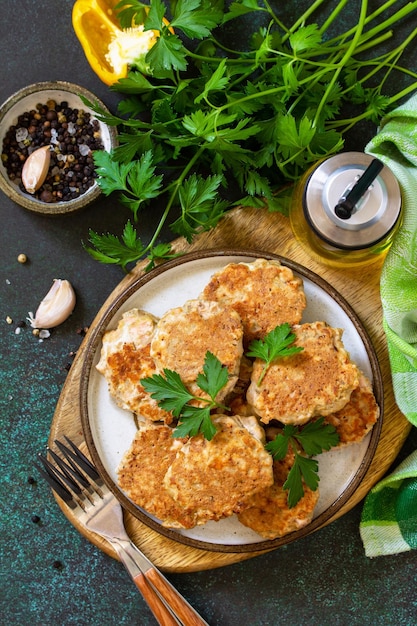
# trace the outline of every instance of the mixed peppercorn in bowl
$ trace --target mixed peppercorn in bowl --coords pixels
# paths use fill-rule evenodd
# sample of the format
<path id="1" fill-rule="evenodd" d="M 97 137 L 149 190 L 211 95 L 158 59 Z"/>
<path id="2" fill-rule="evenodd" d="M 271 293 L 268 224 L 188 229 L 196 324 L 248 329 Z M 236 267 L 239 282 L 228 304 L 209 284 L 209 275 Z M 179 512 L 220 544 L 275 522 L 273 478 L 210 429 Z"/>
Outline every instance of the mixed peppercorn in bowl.
<path id="1" fill-rule="evenodd" d="M 98 120 L 85 102 L 97 103 L 106 111 L 105 106 L 91 93 L 78 85 L 61 81 L 40 83 L 28 86 L 9 97 L 0 109 L 0 187 L 13 201 L 27 209 L 43 214 L 62 214 L 79 210 L 98 198 L 101 192 L 97 183 L 92 154 L 97 150 L 110 151 L 117 143 L 117 131 Z"/>

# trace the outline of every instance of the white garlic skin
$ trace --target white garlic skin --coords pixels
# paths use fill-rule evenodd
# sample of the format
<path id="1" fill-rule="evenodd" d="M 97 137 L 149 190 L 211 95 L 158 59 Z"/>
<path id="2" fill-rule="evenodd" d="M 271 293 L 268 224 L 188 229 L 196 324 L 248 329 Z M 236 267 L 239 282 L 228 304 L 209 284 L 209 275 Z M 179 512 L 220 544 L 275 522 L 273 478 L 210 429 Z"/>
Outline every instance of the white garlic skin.
<path id="1" fill-rule="evenodd" d="M 74 290 L 68 280 L 54 279 L 52 286 L 50 290 L 41 302 L 34 317 L 30 313 L 28 319 L 32 328 L 43 329 L 49 329 L 57 326 L 64 322 L 71 314 L 76 304 L 76 298 Z"/>
<path id="2" fill-rule="evenodd" d="M 48 145 L 37 149 L 31 153 L 25 162 L 22 171 L 22 182 L 27 192 L 33 194 L 39 189 L 45 180 L 49 168 L 51 155 L 50 146 Z"/>

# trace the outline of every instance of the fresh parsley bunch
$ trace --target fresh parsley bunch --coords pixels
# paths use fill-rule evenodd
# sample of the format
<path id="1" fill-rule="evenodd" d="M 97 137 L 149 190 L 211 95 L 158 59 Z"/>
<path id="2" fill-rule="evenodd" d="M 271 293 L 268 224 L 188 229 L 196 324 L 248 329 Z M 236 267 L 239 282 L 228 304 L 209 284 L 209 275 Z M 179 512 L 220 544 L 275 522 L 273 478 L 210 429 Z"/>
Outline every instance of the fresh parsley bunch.
<path id="1" fill-rule="evenodd" d="M 88 252 L 100 262 L 118 264 L 123 267 L 145 256 L 149 257 L 149 267 L 172 256 L 170 246 L 156 243 L 166 221 L 173 234 L 183 236 L 190 242 L 197 233 L 215 227 L 231 203 L 264 208 L 266 202 L 270 210 L 286 211 L 286 202 L 274 192 L 285 182 L 296 180 L 311 164 L 343 149 L 345 133 L 365 119 L 378 124 L 383 114 L 417 87 L 417 72 L 400 66 L 400 57 L 416 36 L 417 1 L 388 0 L 368 14 L 368 0 L 361 0 L 356 24 L 346 31 L 335 34 L 346 2 L 329 3 L 333 7 L 319 25 L 314 19 L 329 4 L 327 0 L 314 0 L 292 25 L 286 26 L 281 19 L 280 3 L 257 0 L 236 0 L 226 4 L 219 0 L 150 0 L 149 4 L 134 0 L 121 0 L 116 7 L 122 28 L 144 22 L 145 29 L 159 30 L 160 36 L 145 58 L 151 75 L 132 71 L 111 88 L 127 96 L 120 102 L 118 115 L 108 115 L 96 105 L 92 105 L 100 119 L 119 128 L 119 146 L 111 153 L 97 151 L 94 156 L 99 185 L 105 195 L 117 192 L 122 203 L 131 211 L 133 223 L 128 222 L 121 237 L 90 231 Z M 148 243 L 142 241 L 135 226 L 140 212 L 151 202 L 160 209 L 154 234 Z M 396 24 L 407 19 L 411 25 L 415 28 L 398 43 L 386 50 Z M 384 95 L 386 83 L 407 85 L 394 95 Z M 232 32 L 239 32 L 242 49 L 232 49 L 230 41 Z M 231 202 L 222 199 L 226 191 Z"/>

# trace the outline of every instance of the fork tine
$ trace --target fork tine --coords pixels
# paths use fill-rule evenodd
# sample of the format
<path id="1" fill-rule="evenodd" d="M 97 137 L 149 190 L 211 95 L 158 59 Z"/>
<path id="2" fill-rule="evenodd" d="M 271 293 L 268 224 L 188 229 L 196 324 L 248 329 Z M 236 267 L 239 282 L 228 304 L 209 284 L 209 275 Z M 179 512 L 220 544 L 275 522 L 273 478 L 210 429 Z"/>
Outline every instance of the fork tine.
<path id="1" fill-rule="evenodd" d="M 33 461 L 33 464 L 41 475 L 47 482 L 50 486 L 65 502 L 69 503 L 73 501 L 73 497 L 71 493 L 63 483 L 59 480 L 57 476 L 52 474 L 52 472 L 48 471 L 48 468 L 45 470 L 39 465 Z M 41 460 L 44 460 L 42 456 L 38 455 Z"/>
<path id="2" fill-rule="evenodd" d="M 94 480 L 98 480 L 101 478 L 98 472 L 95 467 L 90 461 L 72 441 L 66 436 L 64 436 L 67 443 L 71 446 L 72 450 L 71 450 L 59 441 L 55 439 L 55 442 L 61 451 L 66 457 L 69 461 L 68 457 L 70 457 L 88 476 Z"/>
<path id="3" fill-rule="evenodd" d="M 91 485 L 86 478 L 79 472 L 78 468 L 69 465 L 56 454 L 53 450 L 49 449 L 49 453 L 52 457 L 68 481 L 70 482 L 69 486 L 79 495 L 81 494 L 81 489 L 79 484 L 87 489 Z"/>

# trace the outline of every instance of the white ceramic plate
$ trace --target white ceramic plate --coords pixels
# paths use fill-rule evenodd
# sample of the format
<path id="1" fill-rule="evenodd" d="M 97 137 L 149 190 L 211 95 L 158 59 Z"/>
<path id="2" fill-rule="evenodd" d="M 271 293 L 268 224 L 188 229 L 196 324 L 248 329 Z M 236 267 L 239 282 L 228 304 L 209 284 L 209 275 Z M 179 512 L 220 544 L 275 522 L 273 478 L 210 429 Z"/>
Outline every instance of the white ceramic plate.
<path id="1" fill-rule="evenodd" d="M 186 300 L 197 297 L 213 274 L 230 262 L 251 261 L 258 258 L 278 259 L 303 279 L 307 302 L 302 322 L 325 321 L 332 326 L 344 329 L 343 341 L 353 360 L 373 382 L 375 395 L 382 411 L 382 381 L 375 352 L 363 326 L 350 306 L 328 283 L 315 274 L 293 262 L 278 256 L 255 251 L 194 252 L 167 263 L 139 279 L 129 287 L 109 306 L 89 340 L 81 379 L 81 406 L 82 420 L 86 441 L 93 459 L 107 483 L 124 506 L 142 521 L 163 534 L 184 543 L 205 549 L 230 552 L 258 550 L 288 543 L 320 527 L 341 508 L 359 485 L 369 466 L 376 448 L 382 423 L 382 416 L 363 442 L 319 455 L 320 496 L 313 521 L 305 528 L 278 539 L 266 541 L 254 532 L 240 524 L 235 516 L 218 522 L 210 522 L 190 530 L 179 531 L 164 528 L 159 521 L 131 502 L 117 486 L 116 469 L 124 453 L 130 446 L 136 430 L 132 414 L 117 407 L 109 395 L 105 378 L 94 369 L 100 357 L 101 339 L 106 330 L 115 328 L 123 313 L 135 307 L 146 310 L 158 317 L 173 307 L 182 305 Z"/>

